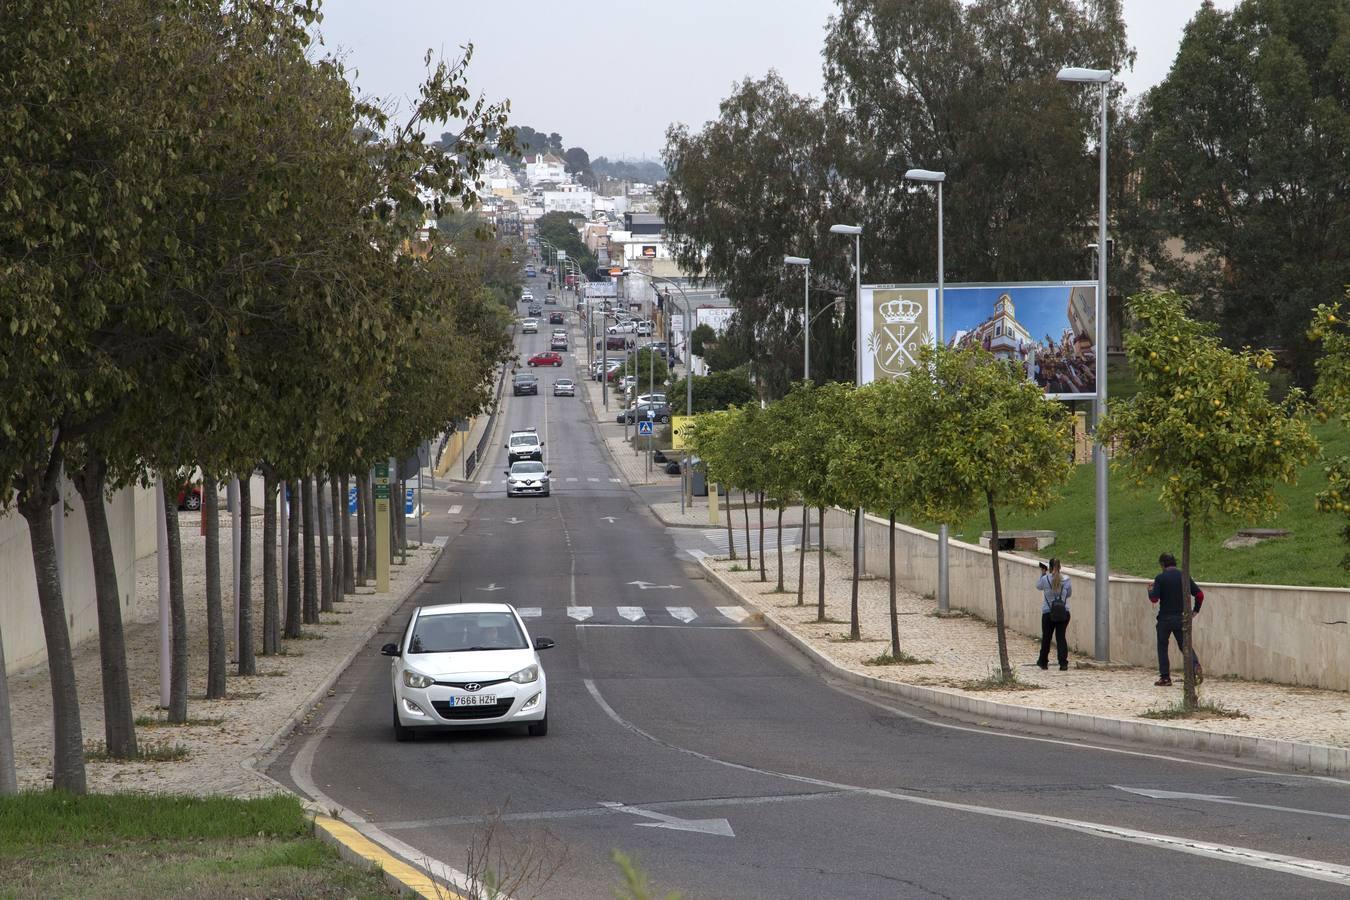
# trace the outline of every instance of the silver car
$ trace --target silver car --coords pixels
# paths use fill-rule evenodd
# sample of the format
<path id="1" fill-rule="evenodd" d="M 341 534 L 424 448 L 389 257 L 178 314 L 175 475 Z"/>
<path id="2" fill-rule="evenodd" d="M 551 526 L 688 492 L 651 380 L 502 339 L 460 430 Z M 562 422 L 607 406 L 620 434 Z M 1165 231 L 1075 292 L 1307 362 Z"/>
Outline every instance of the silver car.
<path id="1" fill-rule="evenodd" d="M 506 494 L 510 497 L 533 495 L 546 497 L 550 496 L 550 478 L 551 470 L 546 469 L 541 461 L 525 460 L 513 464 L 504 474 L 508 476 Z"/>
<path id="2" fill-rule="evenodd" d="M 553 396 L 562 396 L 575 397 L 575 385 L 573 381 L 569 379 L 555 379 L 553 386 Z"/>

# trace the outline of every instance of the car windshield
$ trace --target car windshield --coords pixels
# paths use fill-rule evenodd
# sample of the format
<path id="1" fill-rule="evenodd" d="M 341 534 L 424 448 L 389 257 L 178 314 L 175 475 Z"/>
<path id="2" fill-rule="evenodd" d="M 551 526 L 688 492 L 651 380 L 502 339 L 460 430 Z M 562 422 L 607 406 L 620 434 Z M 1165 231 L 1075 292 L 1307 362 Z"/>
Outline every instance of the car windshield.
<path id="1" fill-rule="evenodd" d="M 556 381 L 556 385 L 563 387 L 568 387 L 572 386 L 572 382 L 567 379 L 560 379 Z"/>
<path id="2" fill-rule="evenodd" d="M 487 612 L 483 613 L 455 613 L 420 616 L 409 644 L 409 654 L 491 650 L 523 649 L 528 646 L 524 636 L 510 612 Z"/>
<path id="3" fill-rule="evenodd" d="M 539 462 L 524 461 L 513 464 L 510 471 L 512 475 L 527 474 L 541 474 L 545 471 L 543 463 Z"/>
<path id="4" fill-rule="evenodd" d="M 536 435 L 517 435 L 510 438 L 510 444 L 514 446 L 531 445 L 535 444 L 538 439 Z"/>
<path id="5" fill-rule="evenodd" d="M 532 382 L 536 380 L 534 375 L 526 374 L 519 374 L 514 376 L 514 382 Z"/>

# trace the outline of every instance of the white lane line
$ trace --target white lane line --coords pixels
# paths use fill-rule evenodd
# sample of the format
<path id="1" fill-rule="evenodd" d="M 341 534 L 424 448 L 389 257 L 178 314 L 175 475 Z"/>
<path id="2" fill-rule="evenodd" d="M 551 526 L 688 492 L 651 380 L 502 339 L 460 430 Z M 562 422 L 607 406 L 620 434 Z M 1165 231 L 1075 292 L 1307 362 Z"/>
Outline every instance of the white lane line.
<path id="1" fill-rule="evenodd" d="M 490 480 L 484 480 L 479 482 L 482 485 L 491 485 L 493 482 Z"/>
<path id="2" fill-rule="evenodd" d="M 686 624 L 697 618 L 697 614 L 690 607 L 666 607 L 666 611 L 673 617 Z"/>
<path id="3" fill-rule="evenodd" d="M 569 606 L 567 609 L 567 616 L 578 621 L 585 621 L 593 616 L 593 609 L 589 606 Z"/>
<path id="4" fill-rule="evenodd" d="M 1115 789 L 1155 799 L 1188 800 L 1268 810 L 1272 811 L 1345 820 L 1350 820 L 1350 815 L 1282 806 L 1240 801 L 1235 798 L 1227 796 L 1125 787 L 1120 785 L 1112 785 Z"/>
<path id="5" fill-rule="evenodd" d="M 462 505 L 453 505 L 449 508 L 448 513 L 450 515 L 459 515 L 462 511 Z"/>
<path id="6" fill-rule="evenodd" d="M 517 613 L 523 618 L 539 618 L 541 615 L 541 608 L 533 607 L 517 607 Z"/>
<path id="7" fill-rule="evenodd" d="M 599 479 L 595 477 L 588 477 L 587 480 L 589 482 L 594 483 L 599 481 Z"/>
<path id="8" fill-rule="evenodd" d="M 1313 860 L 1147 832 L 1104 824 L 928 798 L 885 789 L 869 788 L 765 769 L 725 760 L 662 740 L 623 718 L 607 703 L 592 679 L 585 679 L 584 683 L 589 693 L 611 720 L 630 731 L 660 746 L 729 768 L 769 777 L 775 777 L 828 789 L 839 790 L 927 807 L 1004 819 L 1072 831 L 1095 837 L 1154 847 L 1321 881 L 1350 886 L 1350 867 Z"/>
<path id="9" fill-rule="evenodd" d="M 565 481 L 571 483 L 577 482 L 579 478 L 575 477 L 566 477 Z"/>
<path id="10" fill-rule="evenodd" d="M 737 622 L 743 622 L 749 615 L 749 611 L 740 606 L 720 606 L 716 608 L 718 612 L 727 618 Z"/>
<path id="11" fill-rule="evenodd" d="M 617 608 L 618 615 L 624 618 L 635 622 L 645 617 L 645 610 L 641 607 L 621 606 Z"/>

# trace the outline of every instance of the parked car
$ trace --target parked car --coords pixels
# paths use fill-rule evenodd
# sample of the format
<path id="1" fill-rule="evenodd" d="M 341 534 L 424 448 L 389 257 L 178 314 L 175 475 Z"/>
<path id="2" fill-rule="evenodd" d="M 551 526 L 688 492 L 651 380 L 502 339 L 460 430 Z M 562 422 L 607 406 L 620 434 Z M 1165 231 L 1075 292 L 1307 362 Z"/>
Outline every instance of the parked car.
<path id="1" fill-rule="evenodd" d="M 528 318 L 522 321 L 522 334 L 532 334 L 538 332 L 538 321 L 532 318 Z"/>
<path id="2" fill-rule="evenodd" d="M 506 448 L 508 452 L 508 463 L 513 464 L 523 460 L 543 461 L 543 444 L 534 428 L 510 432 Z"/>
<path id="3" fill-rule="evenodd" d="M 611 351 L 626 351 L 631 346 L 630 339 L 624 337 L 620 335 L 610 335 L 602 340 L 597 338 L 594 346 L 596 350 L 607 349 Z"/>
<path id="4" fill-rule="evenodd" d="M 630 320 L 621 322 L 608 326 L 607 333 L 611 335 L 637 332 L 637 324 Z"/>
<path id="5" fill-rule="evenodd" d="M 508 470 L 503 473 L 507 475 L 506 495 L 510 497 L 533 495 L 546 497 L 550 496 L 550 478 L 551 470 L 546 469 L 542 461 L 525 460 L 513 463 Z"/>
<path id="6" fill-rule="evenodd" d="M 527 365 L 532 367 L 537 366 L 550 366 L 559 367 L 564 363 L 560 353 L 552 351 L 545 351 L 532 355 L 527 361 Z"/>
<path id="7" fill-rule="evenodd" d="M 530 395 L 537 395 L 538 391 L 538 383 L 535 375 L 526 373 L 520 373 L 513 376 L 513 396 Z"/>
<path id="8" fill-rule="evenodd" d="M 545 736 L 548 730 L 546 678 L 537 653 L 555 646 L 552 640 L 542 637 L 532 639 L 517 611 L 507 603 L 474 603 L 416 607 L 399 642 L 382 645 L 381 653 L 392 658 L 390 675 L 393 697 L 393 730 L 397 741 L 411 741 L 419 731 L 472 726 L 506 726 L 525 725 L 530 736 Z"/>
<path id="9" fill-rule="evenodd" d="M 201 485 L 191 484 L 185 484 L 180 487 L 177 502 L 178 509 L 192 511 L 201 510 L 203 503 Z"/>
<path id="10" fill-rule="evenodd" d="M 636 323 L 635 328 L 635 333 L 640 336 L 649 336 L 653 334 L 655 326 L 653 322 L 649 320 L 644 320 Z"/>
<path id="11" fill-rule="evenodd" d="M 639 395 L 636 399 L 637 404 L 651 403 L 667 404 L 667 399 L 666 394 L 658 392 Z"/>
<path id="12" fill-rule="evenodd" d="M 639 404 L 620 413 L 617 421 L 623 424 L 632 424 L 637 421 L 645 421 L 650 418 L 661 424 L 669 424 L 671 417 L 671 407 L 666 404 Z M 653 415 L 648 415 L 649 410 Z"/>
<path id="13" fill-rule="evenodd" d="M 565 396 L 574 397 L 576 388 L 575 384 L 571 379 L 555 379 L 553 386 L 553 396 Z"/>

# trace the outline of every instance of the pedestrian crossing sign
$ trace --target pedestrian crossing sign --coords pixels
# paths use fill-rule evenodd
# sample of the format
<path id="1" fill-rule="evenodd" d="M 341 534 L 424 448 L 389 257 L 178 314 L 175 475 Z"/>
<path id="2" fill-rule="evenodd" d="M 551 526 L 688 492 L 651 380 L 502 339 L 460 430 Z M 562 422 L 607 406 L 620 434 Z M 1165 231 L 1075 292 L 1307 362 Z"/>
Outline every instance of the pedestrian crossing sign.
<path id="1" fill-rule="evenodd" d="M 653 423 L 650 421 L 638 421 L 638 434 L 641 436 L 651 436 L 653 433 Z"/>

